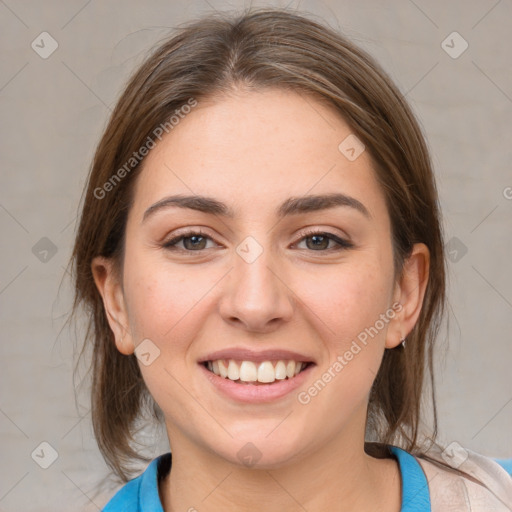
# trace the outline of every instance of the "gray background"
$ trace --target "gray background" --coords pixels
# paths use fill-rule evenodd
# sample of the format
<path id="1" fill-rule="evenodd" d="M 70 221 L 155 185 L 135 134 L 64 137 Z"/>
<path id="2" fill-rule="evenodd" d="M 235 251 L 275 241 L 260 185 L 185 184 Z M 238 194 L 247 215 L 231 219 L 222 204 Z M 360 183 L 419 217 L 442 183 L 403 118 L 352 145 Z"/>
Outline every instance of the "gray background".
<path id="1" fill-rule="evenodd" d="M 0 277 L 1 356 L 0 361 L 0 511 L 99 510 L 118 487 L 97 451 L 91 427 L 87 395 L 81 390 L 77 407 L 72 383 L 73 347 L 81 335 L 63 327 L 72 300 L 69 281 L 60 282 L 71 251 L 77 208 L 93 152 L 125 80 L 153 43 L 165 36 L 172 27 L 202 13 L 244 7 L 244 3 L 198 0 L 185 3 L 166 1 L 0 1 L 0 37 L 2 41 L 0 91 L 1 136 L 0 219 L 2 242 Z M 312 12 L 349 36 L 375 56 L 397 83 L 420 118 L 432 150 L 450 252 L 449 329 L 443 333 L 450 347 L 437 361 L 437 393 L 440 418 L 440 440 L 447 444 L 452 441 L 489 456 L 511 457 L 512 391 L 511 379 L 512 273 L 510 269 L 512 196 L 511 152 L 512 78 L 510 52 L 512 45 L 512 1 L 390 1 L 368 1 L 295 2 L 291 5 Z M 441 43 L 455 30 L 470 44 L 457 59 L 444 50 Z M 45 60 L 30 46 L 34 39 L 43 53 L 51 48 L 48 36 L 37 37 L 45 30 L 58 42 L 58 49 Z M 47 470 L 36 463 L 50 462 L 51 450 L 40 443 L 48 442 L 59 456 Z M 448 39 L 444 47 L 453 53 L 461 49 L 462 39 Z M 148 453 L 153 456 L 168 449 L 164 436 Z M 286 2 L 256 3 L 252 5 L 286 5 Z"/>

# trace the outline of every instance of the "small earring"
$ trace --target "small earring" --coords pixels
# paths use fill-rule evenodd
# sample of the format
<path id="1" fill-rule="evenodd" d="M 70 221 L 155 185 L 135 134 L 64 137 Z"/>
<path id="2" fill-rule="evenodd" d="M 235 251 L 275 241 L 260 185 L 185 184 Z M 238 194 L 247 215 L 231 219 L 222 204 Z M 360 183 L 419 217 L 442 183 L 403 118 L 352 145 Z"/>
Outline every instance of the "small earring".
<path id="1" fill-rule="evenodd" d="M 406 344 L 406 338 L 401 338 L 400 341 L 401 345 L 405 350 Z"/>

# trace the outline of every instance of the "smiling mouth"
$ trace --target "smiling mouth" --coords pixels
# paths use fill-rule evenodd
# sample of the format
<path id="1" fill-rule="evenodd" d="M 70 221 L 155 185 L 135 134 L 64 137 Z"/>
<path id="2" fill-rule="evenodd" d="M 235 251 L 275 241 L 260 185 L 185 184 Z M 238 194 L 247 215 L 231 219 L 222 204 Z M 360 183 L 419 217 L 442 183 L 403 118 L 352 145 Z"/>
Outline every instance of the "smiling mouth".
<path id="1" fill-rule="evenodd" d="M 234 382 L 239 384 L 254 385 L 263 385 L 291 379 L 315 363 L 290 360 L 284 360 L 264 361 L 257 363 L 245 360 L 241 361 L 230 359 L 220 359 L 222 360 L 208 361 L 201 363 L 206 369 L 220 377 Z"/>

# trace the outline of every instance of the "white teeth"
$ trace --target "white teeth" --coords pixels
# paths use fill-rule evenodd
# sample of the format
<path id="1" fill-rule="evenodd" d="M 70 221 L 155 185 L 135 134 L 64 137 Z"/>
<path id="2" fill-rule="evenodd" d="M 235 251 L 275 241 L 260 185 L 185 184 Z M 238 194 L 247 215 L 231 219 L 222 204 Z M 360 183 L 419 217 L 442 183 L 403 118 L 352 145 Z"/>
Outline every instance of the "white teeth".
<path id="1" fill-rule="evenodd" d="M 240 380 L 246 382 L 253 382 L 258 380 L 259 374 L 255 364 L 250 361 L 243 361 L 240 366 L 239 375 Z"/>
<path id="2" fill-rule="evenodd" d="M 295 368 L 295 363 L 294 361 L 290 361 L 287 363 L 286 370 L 286 374 L 288 378 L 290 378 L 294 376 Z"/>
<path id="3" fill-rule="evenodd" d="M 260 364 L 258 368 L 257 381 L 264 383 L 270 383 L 275 381 L 275 373 L 273 365 L 270 361 L 265 361 Z"/>
<path id="4" fill-rule="evenodd" d="M 221 359 L 220 361 L 219 359 L 218 364 L 219 373 L 217 373 L 218 376 L 219 374 L 223 378 L 227 378 L 228 376 L 228 368 Z"/>
<path id="5" fill-rule="evenodd" d="M 285 379 L 287 375 L 286 372 L 286 366 L 284 362 L 282 361 L 278 361 L 275 368 L 275 376 L 276 380 L 281 380 Z"/>
<path id="6" fill-rule="evenodd" d="M 234 360 L 229 360 L 228 371 L 228 378 L 231 380 L 238 380 L 240 376 L 239 373 L 239 367 Z"/>
<path id="7" fill-rule="evenodd" d="M 250 382 L 271 383 L 277 380 L 283 380 L 287 378 L 292 378 L 303 370 L 307 363 L 300 362 L 279 360 L 274 364 L 270 361 L 264 361 L 258 364 L 251 361 L 236 361 L 231 359 L 228 361 L 224 360 L 208 361 L 206 366 L 209 370 L 223 378 L 227 378 L 234 381 Z"/>

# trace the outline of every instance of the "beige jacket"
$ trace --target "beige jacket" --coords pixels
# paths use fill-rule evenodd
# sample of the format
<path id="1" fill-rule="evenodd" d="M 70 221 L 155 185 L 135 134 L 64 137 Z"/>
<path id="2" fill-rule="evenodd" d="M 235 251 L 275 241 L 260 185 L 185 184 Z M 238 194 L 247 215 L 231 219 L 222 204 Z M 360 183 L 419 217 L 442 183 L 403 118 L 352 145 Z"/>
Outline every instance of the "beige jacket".
<path id="1" fill-rule="evenodd" d="M 415 456 L 426 476 L 429 488 L 432 512 L 453 512 L 457 511 L 480 512 L 512 512 L 512 478 L 502 466 L 492 459 L 462 447 L 454 441 L 444 449 L 436 443 L 423 455 Z"/>

